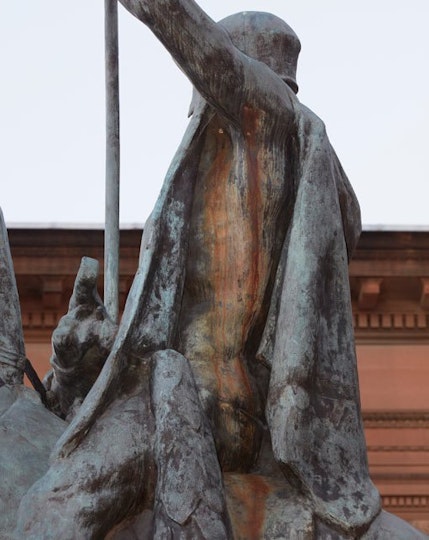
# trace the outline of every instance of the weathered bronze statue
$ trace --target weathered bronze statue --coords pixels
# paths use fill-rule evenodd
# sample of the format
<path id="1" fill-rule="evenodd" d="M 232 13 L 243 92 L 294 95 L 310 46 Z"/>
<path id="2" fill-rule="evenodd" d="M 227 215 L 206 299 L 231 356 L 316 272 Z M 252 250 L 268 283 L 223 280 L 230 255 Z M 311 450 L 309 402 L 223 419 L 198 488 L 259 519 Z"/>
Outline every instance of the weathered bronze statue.
<path id="1" fill-rule="evenodd" d="M 54 336 L 53 369 L 48 394 L 64 418 L 72 419 L 56 446 L 47 473 L 23 496 L 17 519 L 16 538 L 71 539 L 98 538 L 280 539 L 423 538 L 400 520 L 381 512 L 379 496 L 369 477 L 360 409 L 347 264 L 360 233 L 360 212 L 354 193 L 329 142 L 323 122 L 298 101 L 295 75 L 300 42 L 289 26 L 270 13 L 242 12 L 215 24 L 193 0 L 122 0 L 122 4 L 155 33 L 194 85 L 191 122 L 168 173 L 158 201 L 144 231 L 139 268 L 117 332 L 94 291 L 96 270 L 86 260 L 78 277 L 70 309 Z M 20 343 L 9 345 L 22 354 Z M 97 379 L 93 382 L 107 354 L 107 359 Z"/>

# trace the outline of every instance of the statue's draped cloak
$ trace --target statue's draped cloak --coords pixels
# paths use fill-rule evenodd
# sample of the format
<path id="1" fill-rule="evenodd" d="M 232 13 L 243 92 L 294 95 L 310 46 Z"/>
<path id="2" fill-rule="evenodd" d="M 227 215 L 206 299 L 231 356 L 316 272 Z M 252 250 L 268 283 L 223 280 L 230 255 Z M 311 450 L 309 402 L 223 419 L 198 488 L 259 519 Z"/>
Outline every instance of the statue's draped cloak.
<path id="1" fill-rule="evenodd" d="M 360 233 L 360 212 L 354 193 L 329 142 L 323 123 L 308 109 L 295 102 L 295 129 L 290 136 L 296 138 L 297 155 L 292 157 L 299 169 L 295 171 L 295 200 L 278 267 L 268 316 L 257 357 L 272 367 L 266 411 L 275 457 L 288 477 L 293 479 L 312 500 L 317 515 L 356 533 L 365 530 L 380 510 L 379 495 L 369 478 L 361 416 L 347 265 Z M 201 135 L 214 113 L 201 99 L 169 170 L 157 203 L 144 229 L 138 271 L 131 289 L 113 349 L 100 375 L 74 420 L 58 443 L 54 457 L 72 452 L 110 402 L 122 393 L 121 374 L 130 362 L 139 362 L 147 353 L 174 347 L 183 291 L 194 185 L 201 147 Z"/>
<path id="2" fill-rule="evenodd" d="M 369 477 L 366 448 L 362 424 L 348 273 L 348 261 L 360 235 L 360 211 L 355 195 L 329 141 L 322 120 L 300 104 L 297 126 L 299 146 L 297 185 L 293 216 L 287 231 L 272 297 L 271 305 L 258 355 L 272 366 L 266 412 L 275 457 L 288 477 L 294 479 L 311 498 L 318 515 L 346 529 L 362 533 L 380 510 L 380 497 Z"/>

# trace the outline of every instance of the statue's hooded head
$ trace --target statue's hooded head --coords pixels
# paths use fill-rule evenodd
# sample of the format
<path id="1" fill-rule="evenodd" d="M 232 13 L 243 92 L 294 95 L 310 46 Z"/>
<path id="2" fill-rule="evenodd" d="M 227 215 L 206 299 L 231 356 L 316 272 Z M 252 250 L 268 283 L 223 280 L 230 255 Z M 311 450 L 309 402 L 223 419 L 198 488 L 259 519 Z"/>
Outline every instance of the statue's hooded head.
<path id="1" fill-rule="evenodd" d="M 222 25 L 228 32 L 234 45 L 245 54 L 266 64 L 278 75 L 297 93 L 298 89 L 296 78 L 297 61 L 301 46 L 299 39 L 293 30 L 280 18 L 269 13 L 248 11 L 235 14 L 221 20 L 218 24 Z"/>

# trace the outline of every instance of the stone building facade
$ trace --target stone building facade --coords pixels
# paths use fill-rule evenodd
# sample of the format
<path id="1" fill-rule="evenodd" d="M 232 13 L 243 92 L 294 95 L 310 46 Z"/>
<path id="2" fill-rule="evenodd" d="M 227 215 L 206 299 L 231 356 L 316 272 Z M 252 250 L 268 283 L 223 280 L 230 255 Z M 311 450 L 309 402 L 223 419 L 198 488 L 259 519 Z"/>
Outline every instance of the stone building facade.
<path id="1" fill-rule="evenodd" d="M 367 231 L 362 235 L 350 267 L 350 277 L 362 405 L 371 474 L 381 493 L 385 509 L 411 522 L 429 534 L 429 231 Z M 8 230 L 20 297 L 27 355 L 41 376 L 49 369 L 50 337 L 59 319 L 66 311 L 81 257 L 87 255 L 103 261 L 103 231 L 98 229 L 70 229 L 13 227 Z M 137 267 L 141 228 L 121 230 L 120 275 L 120 300 L 123 305 Z"/>

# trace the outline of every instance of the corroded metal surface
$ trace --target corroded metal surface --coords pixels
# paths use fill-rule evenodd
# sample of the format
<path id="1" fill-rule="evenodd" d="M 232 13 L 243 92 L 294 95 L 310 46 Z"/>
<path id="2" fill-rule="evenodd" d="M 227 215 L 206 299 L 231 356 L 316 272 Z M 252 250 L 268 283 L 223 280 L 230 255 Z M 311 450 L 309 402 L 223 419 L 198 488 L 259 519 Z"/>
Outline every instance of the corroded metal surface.
<path id="1" fill-rule="evenodd" d="M 220 117 L 212 121 L 205 132 L 192 209 L 188 256 L 179 330 L 179 349 L 190 362 L 206 409 L 216 427 L 214 431 L 219 458 L 224 470 L 249 470 L 257 455 L 260 442 L 263 408 L 257 398 L 256 385 L 251 367 L 255 354 L 255 334 L 266 312 L 265 293 L 279 258 L 281 244 L 278 240 L 278 229 L 282 222 L 280 211 L 284 208 L 289 186 L 285 181 L 284 158 L 267 149 L 267 140 L 271 139 L 271 130 L 252 108 L 245 106 L 244 111 L 244 140 Z"/>
<path id="2" fill-rule="evenodd" d="M 279 32 L 291 33 L 274 15 L 247 13 L 236 15 L 239 38 L 234 38 L 233 24 L 217 25 L 191 0 L 122 0 L 123 5 L 148 26 L 162 42 L 195 86 L 190 126 L 168 172 L 162 192 L 144 231 L 138 271 L 112 348 L 100 374 L 53 453 L 51 467 L 21 501 L 16 535 L 21 538 L 105 538 L 120 540 L 132 538 L 252 539 L 266 538 L 335 539 L 380 539 L 401 522 L 381 512 L 379 495 L 369 479 L 359 401 L 347 265 L 360 232 L 360 210 L 351 187 L 328 140 L 323 122 L 297 100 L 294 74 L 299 46 L 294 42 L 286 72 L 280 68 Z M 87 327 L 91 308 L 66 333 L 72 343 Z M 401 525 L 404 539 L 421 538 L 415 530 Z M 242 28 L 253 29 L 243 39 Z"/>
<path id="3" fill-rule="evenodd" d="M 310 540 L 314 538 L 313 514 L 307 500 L 283 477 L 270 477 L 252 474 L 241 475 L 228 473 L 225 477 L 225 489 L 233 528 L 234 538 L 238 540 L 257 540 L 263 538 L 269 539 L 296 538 L 304 540 Z"/>

